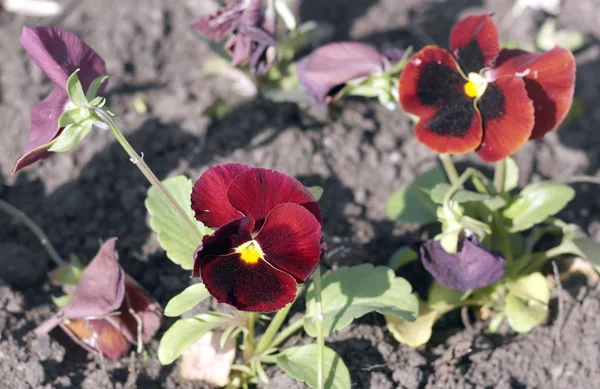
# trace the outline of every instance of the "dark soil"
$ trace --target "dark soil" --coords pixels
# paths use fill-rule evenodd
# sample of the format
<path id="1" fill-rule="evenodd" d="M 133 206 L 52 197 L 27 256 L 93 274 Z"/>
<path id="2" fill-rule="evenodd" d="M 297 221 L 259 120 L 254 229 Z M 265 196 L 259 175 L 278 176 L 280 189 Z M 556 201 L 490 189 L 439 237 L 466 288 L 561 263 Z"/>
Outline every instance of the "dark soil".
<path id="1" fill-rule="evenodd" d="M 383 265 L 411 228 L 385 220 L 384 203 L 391 192 L 436 164 L 436 156 L 415 140 L 408 117 L 398 110 L 391 113 L 374 102 L 345 101 L 341 118 L 334 123 L 316 108 L 256 100 L 237 101 L 234 111 L 216 122 L 201 115 L 217 95 L 228 99 L 232 93 L 228 82 L 201 78 L 201 66 L 211 50 L 187 28 L 192 18 L 207 12 L 215 6 L 208 0 L 169 1 L 165 0 L 72 0 L 67 15 L 52 22 L 76 32 L 105 58 L 111 79 L 107 93 L 111 109 L 120 115 L 117 121 L 137 150 L 144 152 L 145 159 L 161 178 L 184 173 L 195 179 L 209 166 L 231 160 L 287 172 L 309 185 L 323 185 L 324 231 L 332 253 L 326 260 L 326 265 L 351 265 L 364 261 Z M 88 262 L 98 249 L 98 240 L 118 235 L 120 259 L 126 269 L 163 304 L 189 284 L 189 274 L 167 260 L 147 225 L 143 204 L 148 184 L 108 133 L 95 132 L 73 152 L 57 155 L 13 177 L 9 174 L 13 163 L 22 150 L 27 137 L 28 109 L 48 93 L 52 86 L 19 47 L 18 38 L 22 24 L 46 24 L 50 22 L 0 12 L 0 115 L 4 124 L 1 130 L 0 196 L 29 214 L 48 234 L 62 255 L 73 253 Z M 526 335 L 489 336 L 481 323 L 468 330 L 453 315 L 441 325 L 430 344 L 417 350 L 400 345 L 386 332 L 382 316 L 368 315 L 327 340 L 329 345 L 340 353 L 350 369 L 355 388 L 596 388 L 600 379 L 600 288 L 576 281 L 553 299 L 551 321 Z M 128 359 L 101 367 L 99 359 L 88 356 L 55 331 L 51 337 L 36 339 L 30 331 L 54 311 L 49 295 L 58 293 L 44 275 L 53 266 L 30 233 L 4 216 L 0 216 L 0 309 L 0 388 L 106 388 L 111 380 L 116 388 L 190 388 L 202 385 L 181 380 L 176 366 L 161 366 L 156 358 L 157 339 L 149 345 L 149 358 L 139 366 Z M 334 40 L 355 39 L 369 42 L 381 48 L 420 46 L 434 42 L 445 46 L 451 25 L 467 12 L 494 12 L 504 40 L 532 41 L 544 15 L 530 10 L 511 17 L 512 1 L 360 0 L 300 0 L 296 10 L 301 19 L 330 23 L 335 29 Z M 526 180 L 596 173 L 600 164 L 600 109 L 597 104 L 600 80 L 597 76 L 600 48 L 596 43 L 600 33 L 597 0 L 568 0 L 558 18 L 558 26 L 586 32 L 592 43 L 578 54 L 577 100 L 584 112 L 541 141 L 527 144 L 515 157 Z M 600 239 L 600 197 L 594 187 L 579 184 L 577 199 L 562 216 Z M 273 367 L 270 388 L 302 387 Z M 135 93 L 144 93 L 151 109 L 148 114 L 136 114 L 132 102 Z M 481 165 L 472 155 L 460 159 L 464 164 Z M 308 341 L 299 335 L 288 340 L 289 345 Z M 564 301 L 558 311 L 558 296 Z"/>

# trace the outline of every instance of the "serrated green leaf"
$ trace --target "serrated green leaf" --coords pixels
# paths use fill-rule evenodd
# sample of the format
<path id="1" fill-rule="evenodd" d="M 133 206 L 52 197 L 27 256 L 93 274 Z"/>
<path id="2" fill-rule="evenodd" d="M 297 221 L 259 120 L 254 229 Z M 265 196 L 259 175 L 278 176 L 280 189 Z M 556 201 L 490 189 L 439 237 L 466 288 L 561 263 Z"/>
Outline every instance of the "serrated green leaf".
<path id="1" fill-rule="evenodd" d="M 102 76 L 93 80 L 88 89 L 86 95 L 86 100 L 90 102 L 98 97 L 97 94 L 103 82 L 108 79 L 108 76 Z"/>
<path id="2" fill-rule="evenodd" d="M 191 318 L 181 319 L 175 322 L 165 333 L 161 339 L 158 351 L 158 357 L 161 364 L 166 365 L 170 364 L 174 361 L 190 346 L 212 330 L 222 324 L 222 321 L 208 322 L 195 318 Z"/>
<path id="3" fill-rule="evenodd" d="M 75 106 L 80 107 L 84 107 L 88 102 L 81 83 L 78 77 L 78 73 L 80 69 L 76 69 L 70 76 L 67 81 L 67 93 L 71 101 Z"/>
<path id="4" fill-rule="evenodd" d="M 79 122 L 65 127 L 58 137 L 54 141 L 52 145 L 48 150 L 52 152 L 67 152 L 79 144 L 83 139 L 90 132 L 95 121 L 95 119 L 89 118 Z"/>
<path id="5" fill-rule="evenodd" d="M 434 310 L 429 309 L 426 303 L 420 301 L 419 308 L 419 315 L 415 321 L 409 322 L 398 316 L 389 315 L 385 315 L 386 325 L 387 328 L 398 342 L 402 343 L 414 348 L 419 347 L 427 343 L 431 338 L 433 326 L 440 315 Z"/>
<path id="6" fill-rule="evenodd" d="M 304 382 L 309 386 L 313 388 L 317 387 L 317 362 L 318 349 L 316 344 L 310 344 L 289 348 L 285 350 L 277 356 L 277 364 L 290 376 L 296 379 Z M 325 347 L 324 354 L 324 389 L 350 389 L 351 385 L 350 374 L 341 357 L 332 349 Z"/>
<path id="7" fill-rule="evenodd" d="M 392 193 L 386 204 L 386 213 L 389 218 L 393 220 L 398 220 L 407 223 L 427 224 L 437 220 L 436 211 L 436 206 L 427 194 L 435 185 L 447 181 L 444 173 L 438 166 L 420 176 L 410 184 Z"/>
<path id="8" fill-rule="evenodd" d="M 540 184 L 533 184 L 526 187 L 517 198 L 504 212 L 505 217 L 512 220 L 512 225 L 511 232 L 516 232 L 528 229 L 544 220 L 548 217 L 560 212 L 575 196 L 575 191 L 570 187 L 566 185 L 554 183 L 542 183 Z"/>
<path id="9" fill-rule="evenodd" d="M 51 295 L 51 299 L 52 301 L 59 309 L 64 307 L 65 306 L 66 306 L 73 296 L 73 292 L 59 297 L 56 297 Z"/>
<path id="10" fill-rule="evenodd" d="M 324 191 L 324 190 L 322 187 L 318 186 L 310 186 L 312 187 L 307 187 L 307 188 L 312 195 L 314 196 L 317 201 L 319 201 Z"/>
<path id="11" fill-rule="evenodd" d="M 80 122 L 87 119 L 91 116 L 91 111 L 87 108 L 75 108 L 67 111 L 63 112 L 59 118 L 58 123 L 59 127 L 66 127 Z"/>
<path id="12" fill-rule="evenodd" d="M 388 262 L 388 267 L 395 271 L 399 270 L 402 267 L 418 259 L 417 253 L 408 247 L 403 247 L 395 252 L 390 258 Z"/>
<path id="13" fill-rule="evenodd" d="M 190 231 L 185 222 L 181 220 L 177 214 L 172 211 L 171 207 L 163 198 L 156 188 L 150 188 L 145 203 L 146 208 L 150 216 L 150 226 L 158 235 L 158 240 L 162 248 L 167 252 L 167 256 L 170 260 L 179 265 L 184 269 L 188 270 L 193 268 L 194 258 L 194 252 L 201 242 L 192 231 Z M 191 180 L 184 176 L 178 176 L 167 179 L 162 182 L 167 190 L 190 216 L 194 218 L 190 203 L 190 197 L 193 185 Z M 197 222 L 198 227 L 203 235 L 212 233 L 212 231 L 201 223 Z"/>
<path id="14" fill-rule="evenodd" d="M 469 202 L 489 200 L 490 196 L 471 191 L 464 189 L 458 189 L 452 194 L 451 200 L 457 203 L 464 203 Z M 447 183 L 439 183 L 432 188 L 430 192 L 431 200 L 437 204 L 442 204 L 445 196 L 451 185 Z"/>
<path id="15" fill-rule="evenodd" d="M 203 283 L 198 283 L 190 286 L 174 297 L 168 302 L 164 312 L 165 316 L 174 317 L 178 316 L 191 309 L 202 301 L 210 296 L 210 295 Z"/>
<path id="16" fill-rule="evenodd" d="M 325 275 L 322 282 L 323 320 L 324 331 L 326 336 L 349 325 L 353 319 L 374 311 L 384 314 L 401 316 L 407 320 L 415 320 L 418 313 L 418 301 L 412 293 L 412 287 L 405 279 L 395 276 L 392 270 L 384 266 L 374 267 L 370 263 L 357 266 L 340 268 Z M 314 285 L 310 285 L 306 295 L 306 315 L 304 321 L 304 330 L 311 336 L 316 337 L 315 319 L 317 310 L 314 295 Z"/>

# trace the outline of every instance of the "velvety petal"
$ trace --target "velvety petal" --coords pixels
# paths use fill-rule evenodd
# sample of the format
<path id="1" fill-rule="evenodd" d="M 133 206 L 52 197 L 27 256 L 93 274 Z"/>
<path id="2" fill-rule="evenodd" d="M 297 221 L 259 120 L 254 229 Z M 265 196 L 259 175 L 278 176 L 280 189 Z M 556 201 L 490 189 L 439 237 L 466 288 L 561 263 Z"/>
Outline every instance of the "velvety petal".
<path id="1" fill-rule="evenodd" d="M 244 171 L 252 168 L 248 165 L 237 163 L 231 163 L 214 166 L 203 173 L 193 187 L 191 197 L 191 206 L 195 213 L 196 219 L 203 223 L 207 226 L 212 228 L 216 228 L 221 226 L 232 220 L 242 217 L 243 215 L 230 204 L 227 195 L 227 191 L 234 178 Z"/>
<path id="2" fill-rule="evenodd" d="M 304 282 L 313 272 L 320 262 L 321 254 L 321 240 L 322 236 L 321 225 L 311 213 L 301 206 L 296 204 L 282 204 L 273 209 L 269 214 L 261 230 L 255 239 L 259 244 L 264 254 L 264 259 L 274 267 L 292 276 L 299 282 Z"/>
<path id="3" fill-rule="evenodd" d="M 252 168 L 241 173 L 232 181 L 227 192 L 227 196 L 231 205 L 245 215 L 252 217 L 256 221 L 255 229 L 261 228 L 267 215 L 278 205 L 288 203 L 293 203 L 301 205 L 313 214 L 320 224 L 321 220 L 321 213 L 316 199 L 299 181 L 285 174 L 268 169 Z"/>
<path id="4" fill-rule="evenodd" d="M 202 245 L 198 247 L 195 253 L 195 262 L 192 276 L 197 278 L 200 274 L 200 266 L 204 257 L 209 256 L 222 256 L 232 254 L 238 246 L 253 239 L 251 233 L 254 228 L 254 220 L 250 217 L 246 217 L 234 220 L 217 229 L 212 235 L 203 237 Z"/>
<path id="5" fill-rule="evenodd" d="M 76 69 L 80 68 L 79 77 L 85 90 L 95 78 L 106 75 L 104 60 L 77 36 L 71 32 L 57 27 L 30 27 L 24 26 L 20 40 L 21 44 L 27 53 L 49 78 L 58 86 L 65 89 L 68 78 Z"/>
<path id="6" fill-rule="evenodd" d="M 484 134 L 481 145 L 477 152 L 482 159 L 487 162 L 496 161 L 503 159 L 519 150 L 530 137 L 534 122 L 534 110 L 532 101 L 528 97 L 523 80 L 513 76 L 499 78 L 493 83 L 488 84 L 485 92 L 479 101 L 478 105 L 483 122 Z"/>
<path id="7" fill-rule="evenodd" d="M 192 23 L 192 26 L 197 32 L 210 39 L 218 41 L 224 39 L 241 17 L 246 7 L 246 0 L 234 0 L 230 6 L 220 9 L 214 14 L 204 16 Z"/>
<path id="8" fill-rule="evenodd" d="M 130 342 L 136 344 L 137 342 L 138 323 L 135 317 L 129 311 L 130 307 L 142 321 L 142 340 L 144 343 L 150 341 L 160 327 L 162 322 L 163 312 L 160 306 L 141 285 L 128 275 L 126 275 L 125 283 L 126 291 L 126 298 L 120 308 L 121 315 L 110 317 L 110 319 L 115 318 L 120 318 L 124 323 L 127 329 L 126 333 L 132 335 Z"/>
<path id="9" fill-rule="evenodd" d="M 64 111 L 69 99 L 67 94 L 63 88 L 56 86 L 50 94 L 39 104 L 31 108 L 30 121 L 30 134 L 25 147 L 23 155 L 18 158 L 13 168 L 13 174 L 27 166 L 31 165 L 39 160 L 49 157 L 52 153 L 47 150 L 51 147 L 51 141 L 55 139 L 59 134 L 61 129 L 58 125 L 58 120 Z"/>
<path id="10" fill-rule="evenodd" d="M 383 71 L 388 60 L 375 48 L 369 45 L 357 42 L 340 42 L 327 44 L 319 48 L 297 62 L 296 68 L 299 81 L 307 92 L 317 104 L 324 105 L 329 92 L 336 87 L 354 79 L 366 76 Z"/>
<path id="11" fill-rule="evenodd" d="M 480 246 L 475 236 L 463 239 L 456 254 L 449 254 L 442 247 L 439 241 L 431 240 L 424 243 L 420 249 L 420 256 L 426 270 L 442 285 L 448 288 L 463 291 L 484 287 L 501 279 L 504 274 L 506 262 L 502 256 L 491 252 Z"/>
<path id="12" fill-rule="evenodd" d="M 502 52 L 502 64 L 489 72 L 489 78 L 496 79 L 504 76 L 511 75 L 523 78 L 528 96 L 533 102 L 535 113 L 535 125 L 531 134 L 531 139 L 540 139 L 548 132 L 557 128 L 567 115 L 573 99 L 576 67 L 573 55 L 569 50 L 561 47 L 557 47 L 545 53 L 526 53 L 515 51 Z"/>
<path id="13" fill-rule="evenodd" d="M 459 62 L 463 71 L 467 74 L 471 72 L 479 73 L 482 68 L 492 66 L 500 50 L 498 30 L 491 18 L 487 13 L 480 15 L 475 15 L 466 17 L 455 24 L 451 31 L 450 40 L 450 49 Z"/>
<path id="14" fill-rule="evenodd" d="M 270 312 L 275 311 L 294 301 L 297 289 L 296 282 L 293 277 L 275 268 L 263 260 L 259 260 L 255 263 L 250 264 L 242 260 L 239 254 L 235 253 L 227 256 L 212 256 L 204 257 L 201 264 L 201 277 L 208 291 L 218 302 L 229 304 L 242 311 L 261 312 Z"/>
<path id="15" fill-rule="evenodd" d="M 96 320 L 72 319 L 61 322 L 60 326 L 75 342 L 88 351 L 95 353 L 101 352 L 107 358 L 113 360 L 117 360 L 125 356 L 129 350 L 131 345 L 122 332 L 104 319 Z"/>

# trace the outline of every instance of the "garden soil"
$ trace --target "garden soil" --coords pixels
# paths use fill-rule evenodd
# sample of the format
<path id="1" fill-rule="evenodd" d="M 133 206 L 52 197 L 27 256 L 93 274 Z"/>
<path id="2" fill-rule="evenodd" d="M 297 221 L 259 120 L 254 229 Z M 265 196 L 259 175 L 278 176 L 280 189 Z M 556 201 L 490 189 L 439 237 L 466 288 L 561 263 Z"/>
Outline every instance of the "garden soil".
<path id="1" fill-rule="evenodd" d="M 143 204 L 148 184 L 108 132 L 95 131 L 75 151 L 55 156 L 12 177 L 11 166 L 23 149 L 28 134 L 29 108 L 50 92 L 52 85 L 21 49 L 18 40 L 22 25 L 55 24 L 75 31 L 105 58 L 111 81 L 106 93 L 118 125 L 161 179 L 183 173 L 194 179 L 213 164 L 235 161 L 279 170 L 298 177 L 304 184 L 323 186 L 323 227 L 330 250 L 324 262 L 327 268 L 368 262 L 382 266 L 408 235 L 417 235 L 416 227 L 388 221 L 385 216 L 385 201 L 391 192 L 437 164 L 435 155 L 415 140 L 410 119 L 398 109 L 391 112 L 373 101 L 346 100 L 339 120 L 331 121 L 326 113 L 307 104 L 297 105 L 236 97 L 228 81 L 203 77 L 202 67 L 211 50 L 188 26 L 192 19 L 216 8 L 210 0 L 66 0 L 66 14 L 52 20 L 0 13 L 0 197 L 23 210 L 41 225 L 63 257 L 74 253 L 86 263 L 95 255 L 101 239 L 117 236 L 121 265 L 163 304 L 189 284 L 189 274 L 168 260 L 149 229 Z M 484 322 L 465 326 L 456 312 L 437 325 L 431 344 L 415 350 L 397 343 L 387 331 L 381 315 L 368 315 L 326 340 L 342 356 L 350 370 L 354 388 L 597 388 L 600 381 L 600 288 L 574 278 L 552 294 L 550 321 L 527 334 L 516 335 L 505 329 L 501 335 L 487 335 Z M 76 347 L 58 331 L 37 340 L 30 331 L 56 311 L 49 297 L 61 292 L 47 281 L 46 271 L 54 267 L 34 237 L 20 225 L 0 215 L 0 389 L 45 388 L 204 388 L 203 384 L 182 380 L 176 364 L 162 367 L 157 360 L 157 340 L 149 344 L 147 359 L 104 363 Z M 500 27 L 502 40 L 532 43 L 545 15 L 535 11 L 514 12 L 513 1 L 359 0 L 299 0 L 293 9 L 302 21 L 315 20 L 334 27 L 330 40 L 362 40 L 383 49 L 436 43 L 446 47 L 450 28 L 463 15 L 474 12 L 492 12 Z M 577 53 L 576 115 L 542 141 L 528 143 L 515 157 L 521 170 L 521 182 L 550 178 L 566 178 L 578 174 L 596 174 L 600 163 L 599 55 L 600 11 L 596 0 L 566 0 L 557 26 L 586 33 L 591 43 Z M 579 225 L 600 241 L 600 195 L 591 185 L 577 185 L 578 197 L 561 216 Z M 210 119 L 202 113 L 218 96 L 233 103 L 232 111 L 220 119 Z M 271 389 L 304 387 L 274 367 L 268 369 Z M 421 292 L 429 281 L 416 265 L 406 274 Z M 459 158 L 461 169 L 468 165 L 483 167 L 474 155 Z M 286 345 L 303 344 L 311 340 L 298 333 Z M 146 102 L 147 113 L 137 113 L 133 102 L 141 99 Z M 173 321 L 168 318 L 157 338 Z"/>

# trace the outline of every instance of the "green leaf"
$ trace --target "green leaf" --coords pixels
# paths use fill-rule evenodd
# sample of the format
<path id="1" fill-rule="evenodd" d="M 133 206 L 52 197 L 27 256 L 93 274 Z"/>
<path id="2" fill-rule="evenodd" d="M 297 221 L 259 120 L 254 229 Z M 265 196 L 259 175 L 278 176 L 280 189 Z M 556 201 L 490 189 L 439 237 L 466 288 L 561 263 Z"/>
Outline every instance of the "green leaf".
<path id="1" fill-rule="evenodd" d="M 437 220 L 436 213 L 436 206 L 426 193 L 439 183 L 446 182 L 446 178 L 444 172 L 438 166 L 420 176 L 410 184 L 392 193 L 386 204 L 386 213 L 389 218 L 393 220 L 398 220 L 407 223 L 427 224 Z"/>
<path id="2" fill-rule="evenodd" d="M 53 302 L 59 309 L 64 307 L 70 301 L 73 296 L 73 292 L 59 297 L 56 297 L 51 295 L 51 299 Z"/>
<path id="3" fill-rule="evenodd" d="M 165 316 L 174 317 L 178 316 L 191 309 L 210 295 L 203 283 L 197 283 L 190 286 L 174 297 L 168 302 L 164 312 Z"/>
<path id="4" fill-rule="evenodd" d="M 510 157 L 505 158 L 505 169 L 504 186 L 503 191 L 508 192 L 516 188 L 518 185 L 520 171 L 518 166 L 515 161 Z"/>
<path id="5" fill-rule="evenodd" d="M 325 275 L 322 281 L 323 321 L 324 331 L 326 336 L 349 325 L 353 319 L 374 311 L 384 314 L 400 316 L 410 321 L 417 319 L 418 301 L 412 293 L 412 287 L 405 279 L 395 276 L 392 270 L 384 266 L 374 267 L 370 263 L 357 266 L 349 267 L 342 267 Z M 316 337 L 316 305 L 314 297 L 314 284 L 309 287 L 306 297 L 306 315 L 304 321 L 304 329 L 311 336 Z"/>
<path id="6" fill-rule="evenodd" d="M 166 365 L 170 364 L 174 361 L 190 346 L 201 338 L 210 331 L 224 323 L 221 321 L 206 322 L 195 317 L 191 318 L 181 319 L 175 322 L 165 333 L 161 339 L 158 351 L 158 357 L 162 365 Z"/>
<path id="7" fill-rule="evenodd" d="M 504 320 L 506 316 L 503 312 L 499 312 L 493 316 L 489 322 L 488 327 L 488 331 L 493 334 L 497 333 Z"/>
<path id="8" fill-rule="evenodd" d="M 506 314 L 509 325 L 515 331 L 521 333 L 527 332 L 542 322 L 548 316 L 548 304 L 550 297 L 550 289 L 546 278 L 541 273 L 537 272 L 520 278 L 516 281 L 507 284 L 508 293 L 505 299 L 504 312 Z"/>
<path id="9" fill-rule="evenodd" d="M 83 139 L 90 132 L 95 121 L 95 119 L 89 118 L 77 123 L 67 126 L 54 141 L 52 145 L 48 150 L 52 152 L 67 152 L 79 144 Z"/>
<path id="10" fill-rule="evenodd" d="M 309 386 L 313 388 L 317 387 L 317 362 L 318 349 L 316 344 L 309 344 L 290 348 L 285 350 L 277 356 L 277 365 L 282 368 L 286 374 L 296 379 L 304 382 Z M 351 385 L 350 374 L 341 357 L 332 349 L 325 347 L 324 354 L 324 389 L 350 389 Z"/>
<path id="11" fill-rule="evenodd" d="M 433 281 L 430 287 L 428 297 L 427 303 L 428 307 L 433 310 L 440 311 L 444 311 L 450 308 L 462 300 L 465 293 L 460 291 L 450 289 L 443 286 L 436 281 Z"/>
<path id="12" fill-rule="evenodd" d="M 420 301 L 419 310 L 419 315 L 415 321 L 409 322 L 398 316 L 389 315 L 385 315 L 386 326 L 398 342 L 402 343 L 415 348 L 423 345 L 427 343 L 431 337 L 433 325 L 439 317 L 437 312 L 428 308 L 426 303 Z"/>
<path id="13" fill-rule="evenodd" d="M 597 266 L 600 266 L 600 244 L 596 243 L 593 239 L 586 234 L 577 227 L 573 227 L 569 226 L 569 230 L 565 232 L 561 246 L 564 247 L 564 250 L 581 257 L 587 260 Z"/>
<path id="14" fill-rule="evenodd" d="M 451 200 L 457 203 L 462 203 L 478 201 L 482 201 L 490 199 L 490 196 L 472 191 L 467 190 L 463 189 L 458 189 L 452 194 Z M 443 204 L 443 200 L 451 185 L 447 183 L 439 183 L 431 190 L 430 194 L 432 201 L 438 204 Z"/>
<path id="15" fill-rule="evenodd" d="M 404 247 L 397 250 L 390 258 L 388 262 L 388 267 L 395 271 L 399 270 L 402 267 L 418 259 L 417 253 L 408 247 Z"/>
<path id="16" fill-rule="evenodd" d="M 108 76 L 102 76 L 93 80 L 89 87 L 88 88 L 86 95 L 86 100 L 89 102 L 97 98 L 97 94 L 103 82 L 108 79 Z"/>
<path id="17" fill-rule="evenodd" d="M 307 187 L 307 188 L 311 194 L 315 197 L 317 201 L 319 201 L 324 191 L 322 187 L 318 186 L 310 186 L 312 187 Z"/>
<path id="18" fill-rule="evenodd" d="M 56 285 L 77 285 L 81 276 L 83 271 L 83 267 L 78 266 L 75 264 L 71 264 L 73 265 L 62 266 L 53 270 L 49 273 L 49 277 L 51 282 Z"/>
<path id="19" fill-rule="evenodd" d="M 87 105 L 88 101 L 85 94 L 81 83 L 78 77 L 78 73 L 80 69 L 76 69 L 70 76 L 67 81 L 67 91 L 69 98 L 74 105 L 78 107 L 83 107 Z"/>
<path id="20" fill-rule="evenodd" d="M 170 205 L 163 198 L 156 188 L 149 188 L 145 205 L 150 215 L 150 226 L 158 235 L 158 240 L 161 246 L 167 253 L 167 257 L 172 261 L 187 270 L 192 269 L 194 261 L 194 253 L 197 247 L 202 243 L 180 218 L 177 214 L 173 212 Z M 190 197 L 193 185 L 191 180 L 184 176 L 178 176 L 161 181 L 167 190 L 190 216 L 194 218 L 190 203 Z M 197 222 L 199 228 L 203 235 L 209 234 L 213 232 L 201 223 Z"/>
<path id="21" fill-rule="evenodd" d="M 87 108 L 75 108 L 64 112 L 59 118 L 58 123 L 59 127 L 66 127 L 80 122 L 90 117 L 92 112 Z"/>
<path id="22" fill-rule="evenodd" d="M 505 217 L 512 220 L 512 224 L 511 232 L 516 232 L 525 230 L 545 220 L 548 216 L 552 216 L 560 211 L 574 198 L 575 192 L 572 188 L 566 185 L 554 183 L 543 183 L 539 184 L 532 184 L 525 187 L 519 196 L 504 212 Z"/>

